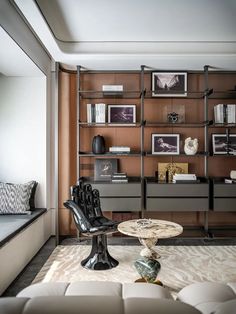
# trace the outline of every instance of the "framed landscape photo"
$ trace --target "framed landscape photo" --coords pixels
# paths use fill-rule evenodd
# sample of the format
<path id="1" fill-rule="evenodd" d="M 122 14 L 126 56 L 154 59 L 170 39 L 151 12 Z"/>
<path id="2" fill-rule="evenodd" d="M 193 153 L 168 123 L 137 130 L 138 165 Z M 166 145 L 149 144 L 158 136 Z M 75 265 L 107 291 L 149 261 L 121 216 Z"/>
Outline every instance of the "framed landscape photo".
<path id="1" fill-rule="evenodd" d="M 155 97 L 186 97 L 187 95 L 187 72 L 152 72 L 152 96 Z"/>
<path id="2" fill-rule="evenodd" d="M 229 141 L 227 144 L 227 135 L 225 134 L 212 134 L 212 142 L 213 154 L 225 154 L 230 153 L 228 154 L 236 155 L 236 134 L 230 134 L 229 137 Z"/>
<path id="3" fill-rule="evenodd" d="M 180 149 L 179 150 L 179 145 L 180 135 L 178 134 L 152 134 L 152 154 L 159 155 L 179 155 Z"/>
<path id="4" fill-rule="evenodd" d="M 135 123 L 136 123 L 136 105 L 108 105 L 108 123 L 130 124 Z"/>
<path id="5" fill-rule="evenodd" d="M 110 158 L 106 159 L 102 158 L 97 158 L 96 160 L 95 158 L 94 171 L 94 180 L 97 181 L 109 181 L 111 180 L 112 174 L 118 171 L 118 159 Z"/>

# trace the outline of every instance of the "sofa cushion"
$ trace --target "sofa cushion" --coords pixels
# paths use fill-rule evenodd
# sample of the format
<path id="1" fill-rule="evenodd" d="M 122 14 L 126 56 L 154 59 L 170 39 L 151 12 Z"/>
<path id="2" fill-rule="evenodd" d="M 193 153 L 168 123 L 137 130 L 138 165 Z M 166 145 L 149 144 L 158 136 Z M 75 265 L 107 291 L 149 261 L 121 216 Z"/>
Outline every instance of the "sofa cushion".
<path id="1" fill-rule="evenodd" d="M 154 284 L 144 283 L 124 283 L 122 284 L 117 282 L 103 281 L 83 281 L 79 282 L 69 283 L 59 282 L 37 283 L 23 289 L 16 297 L 26 297 L 30 298 L 40 296 L 48 296 L 52 295 L 54 296 L 58 295 L 59 296 L 64 295 L 69 296 L 73 295 L 82 296 L 118 296 L 125 299 L 128 298 L 140 297 L 141 298 L 148 298 L 161 299 L 159 298 L 173 299 L 168 289 Z"/>
<path id="2" fill-rule="evenodd" d="M 9 297 L 5 298 L 0 298 L 0 313 L 3 314 L 19 314 L 23 313 L 23 310 L 26 304 L 29 299 L 25 298 L 18 298 L 12 297 Z"/>
<path id="3" fill-rule="evenodd" d="M 29 300 L 22 314 L 43 314 L 41 313 L 50 314 L 106 314 L 110 313 L 115 314 L 123 314 L 123 301 L 120 297 L 110 296 L 109 298 L 106 296 L 93 296 L 92 298 L 89 296 L 53 296 L 49 297 L 40 297 L 34 298 Z"/>
<path id="4" fill-rule="evenodd" d="M 124 283 L 123 286 L 123 298 L 133 298 L 137 297 L 142 298 L 153 298 L 158 299 L 162 298 L 169 299 L 173 299 L 168 289 L 155 284 L 141 283 Z"/>
<path id="5" fill-rule="evenodd" d="M 101 281 L 82 281 L 84 282 L 79 282 L 71 283 L 67 288 L 65 295 L 71 295 L 90 296 L 117 296 L 121 297 L 122 295 L 122 284 L 117 282 Z"/>
<path id="6" fill-rule="evenodd" d="M 129 298 L 124 300 L 124 304 L 125 314 L 142 314 L 146 313 L 165 314 L 200 314 L 202 313 L 198 310 L 187 304 L 180 302 L 172 300 L 164 299 L 156 299 L 150 298 L 152 299 L 144 298 Z"/>
<path id="7" fill-rule="evenodd" d="M 199 283 L 195 283 L 185 287 L 178 293 L 177 298 L 179 300 L 190 304 L 194 306 L 196 306 L 204 302 L 224 302 L 236 298 L 235 294 L 231 288 L 225 284 L 218 283 L 214 282 L 201 282 Z"/>
<path id="8" fill-rule="evenodd" d="M 17 297 L 34 298 L 32 297 L 43 296 L 61 296 L 65 295 L 67 287 L 69 286 L 69 283 L 61 282 L 49 282 L 45 283 L 40 283 L 34 284 L 25 288 L 20 292 L 18 293 Z"/>
<path id="9" fill-rule="evenodd" d="M 216 307 L 218 308 L 214 309 L 216 310 L 210 313 L 212 314 L 231 314 L 236 313 L 236 299 L 232 300 L 222 303 Z"/>
<path id="10" fill-rule="evenodd" d="M 181 301 L 189 304 L 195 307 L 205 314 L 209 314 L 217 308 L 219 304 L 226 301 L 231 300 L 236 298 L 235 294 L 231 287 L 225 284 L 214 282 L 201 282 L 199 283 L 195 283 L 185 287 L 177 294 L 177 299 Z"/>
<path id="11" fill-rule="evenodd" d="M 35 187 L 35 181 L 31 181 L 29 182 L 24 184 L 20 184 L 4 183 L 0 182 L 0 213 L 3 214 L 19 214 L 26 213 L 30 208 L 30 201 L 32 189 Z M 32 199 L 31 202 L 32 204 Z"/>

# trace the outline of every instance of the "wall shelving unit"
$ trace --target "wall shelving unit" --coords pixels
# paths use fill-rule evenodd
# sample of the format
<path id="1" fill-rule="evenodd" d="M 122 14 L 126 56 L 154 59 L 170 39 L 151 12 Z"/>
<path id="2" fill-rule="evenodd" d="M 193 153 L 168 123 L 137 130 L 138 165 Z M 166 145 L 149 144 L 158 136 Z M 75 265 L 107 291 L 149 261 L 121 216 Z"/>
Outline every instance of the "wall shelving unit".
<path id="1" fill-rule="evenodd" d="M 203 229 L 208 232 L 208 212 L 221 211 L 221 207 L 225 202 L 222 211 L 236 211 L 232 204 L 236 199 L 236 185 L 226 185 L 221 177 L 227 177 L 235 162 L 235 156 L 229 155 L 213 155 L 211 149 L 211 133 L 224 133 L 229 128 L 231 132 L 236 128 L 236 124 L 224 125 L 213 123 L 213 106 L 218 103 L 235 103 L 236 91 L 230 89 L 234 88 L 236 77 L 236 72 L 221 72 L 211 71 L 209 66 L 205 66 L 203 71 L 188 72 L 188 85 L 187 96 L 181 97 L 152 97 L 151 82 L 151 72 L 149 68 L 142 65 L 140 71 L 87 71 L 78 65 L 77 70 L 77 146 L 78 150 L 77 161 L 77 177 L 84 177 L 85 181 L 90 183 L 100 191 L 103 211 L 120 212 L 137 212 L 140 217 L 152 217 L 154 212 L 202 212 L 204 217 Z M 87 123 L 86 110 L 86 103 L 97 103 L 102 102 L 108 104 L 136 104 L 137 122 L 132 125 L 116 125 L 107 123 Z M 197 174 L 200 179 L 199 183 L 189 184 L 178 184 L 158 182 L 154 176 L 158 162 L 176 163 L 181 162 L 189 162 L 189 172 Z M 129 174 L 129 183 L 116 183 L 93 181 L 93 167 L 95 158 L 119 158 L 119 170 Z M 151 133 L 177 133 L 181 135 L 180 155 L 151 155 Z M 92 137 L 98 134 L 103 135 L 105 139 L 107 148 L 113 145 L 122 145 L 131 146 L 131 154 L 116 154 L 108 153 L 97 155 L 91 153 Z M 185 106 L 185 123 L 167 123 L 163 114 L 165 106 L 171 107 L 180 104 Z M 185 138 L 189 136 L 199 138 L 199 150 L 197 154 L 192 156 L 183 153 L 183 143 Z M 123 94 L 105 95 L 101 90 L 103 84 L 123 84 L 124 90 Z M 220 161 L 227 157 L 227 165 Z M 226 78 L 222 83 L 222 75 Z"/>

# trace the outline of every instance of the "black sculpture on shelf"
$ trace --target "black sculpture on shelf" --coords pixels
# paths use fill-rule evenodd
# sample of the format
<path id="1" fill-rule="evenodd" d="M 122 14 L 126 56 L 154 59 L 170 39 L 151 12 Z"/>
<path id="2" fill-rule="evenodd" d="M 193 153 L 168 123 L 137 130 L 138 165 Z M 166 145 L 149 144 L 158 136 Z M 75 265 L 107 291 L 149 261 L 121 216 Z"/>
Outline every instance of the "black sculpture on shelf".
<path id="1" fill-rule="evenodd" d="M 96 189 L 92 189 L 91 184 L 85 184 L 82 179 L 80 179 L 78 185 L 72 186 L 71 189 L 71 194 L 72 200 L 64 201 L 64 206 L 72 211 L 75 223 L 78 230 L 84 235 L 92 237 L 92 247 L 91 252 L 86 259 L 82 260 L 81 265 L 87 269 L 100 270 L 110 269 L 117 266 L 120 263 L 110 255 L 107 248 L 107 234 L 112 233 L 117 231 L 118 222 L 113 221 L 103 216 L 100 204 L 99 191 Z"/>

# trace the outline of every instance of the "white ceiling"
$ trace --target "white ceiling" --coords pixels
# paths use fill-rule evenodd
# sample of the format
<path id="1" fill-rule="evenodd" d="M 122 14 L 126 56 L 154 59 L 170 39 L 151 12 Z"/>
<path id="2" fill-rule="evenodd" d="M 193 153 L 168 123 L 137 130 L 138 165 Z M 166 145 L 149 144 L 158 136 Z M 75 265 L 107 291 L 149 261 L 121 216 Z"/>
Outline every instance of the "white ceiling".
<path id="1" fill-rule="evenodd" d="M 73 68 L 79 64 L 86 67 L 96 69 L 138 69 L 141 64 L 160 69 L 202 69 L 205 64 L 217 67 L 236 70 L 236 0 L 128 0 L 49 0 L 14 0 L 42 42 L 55 60 L 62 63 L 68 68 Z"/>
<path id="2" fill-rule="evenodd" d="M 1 74 L 5 76 L 31 76 L 29 77 L 38 76 L 43 76 L 42 72 L 39 69 L 32 61 L 22 50 L 8 34 L 4 30 L 1 26 L 0 29 L 0 70 Z"/>

